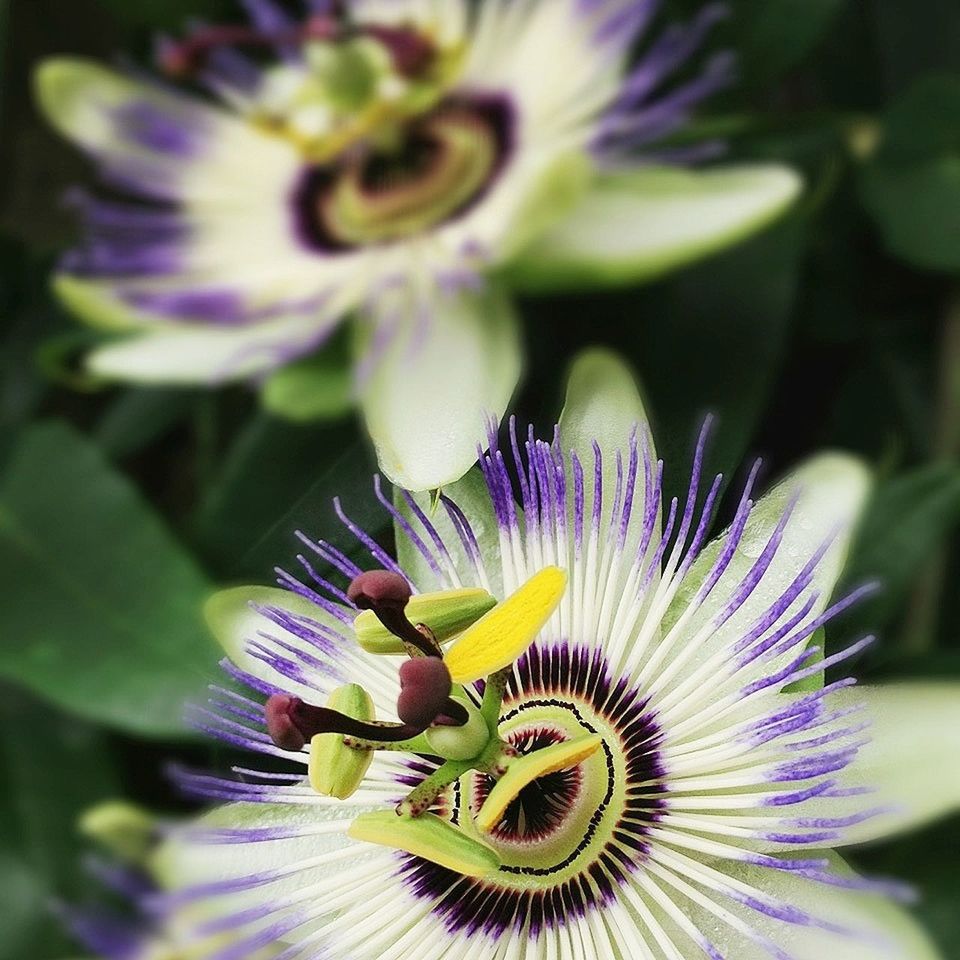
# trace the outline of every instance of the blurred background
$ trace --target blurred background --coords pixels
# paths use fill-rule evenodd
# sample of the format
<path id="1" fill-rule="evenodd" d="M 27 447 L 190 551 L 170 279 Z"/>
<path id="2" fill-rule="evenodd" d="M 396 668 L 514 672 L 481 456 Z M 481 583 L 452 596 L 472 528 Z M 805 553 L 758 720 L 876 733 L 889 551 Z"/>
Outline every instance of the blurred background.
<path id="1" fill-rule="evenodd" d="M 75 898 L 84 886 L 77 816 L 92 803 L 119 796 L 167 814 L 189 811 L 164 778 L 163 765 L 178 758 L 199 766 L 222 760 L 181 723 L 183 700 L 201 696 L 219 658 L 197 612 L 213 585 L 272 581 L 272 568 L 293 561 L 295 528 L 337 539 L 330 501 L 337 492 L 368 529 L 381 524 L 369 483 L 375 463 L 347 401 L 348 373 L 332 352 L 330 419 L 294 426 L 262 413 L 252 391 L 89 389 L 73 360 L 89 335 L 51 299 L 46 278 L 75 228 L 60 199 L 70 184 L 90 179 L 84 162 L 44 127 L 31 102 L 31 69 L 46 54 L 67 53 L 147 62 L 155 31 L 176 32 L 186 17 L 238 18 L 232 0 L 0 0 L 2 40 L 2 174 L 0 178 L 0 318 L 3 344 L 0 419 L 0 960 L 62 960 L 74 950 L 48 914 L 51 897 Z M 882 577 L 886 591 L 832 628 L 834 638 L 873 628 L 883 639 L 856 668 L 871 681 L 907 677 L 960 679 L 960 551 L 955 537 L 960 510 L 960 6 L 955 0 L 732 0 L 733 14 L 715 40 L 739 52 L 741 83 L 708 105 L 696 133 L 727 136 L 733 156 L 784 159 L 805 171 L 809 189 L 791 217 L 749 242 L 658 284 L 617 293 L 523 301 L 530 369 L 513 408 L 520 418 L 546 427 L 558 411 L 566 362 L 579 348 L 598 341 L 622 351 L 640 374 L 673 490 L 684 484 L 694 430 L 708 409 L 721 417 L 709 464 L 736 483 L 748 458 L 761 454 L 768 478 L 825 446 L 857 451 L 874 464 L 880 481 L 849 570 L 849 578 Z M 960 957 L 960 819 L 856 854 L 860 868 L 903 877 L 924 894 L 917 910 L 948 957 Z M 671 3 L 681 15 L 694 4 Z"/>

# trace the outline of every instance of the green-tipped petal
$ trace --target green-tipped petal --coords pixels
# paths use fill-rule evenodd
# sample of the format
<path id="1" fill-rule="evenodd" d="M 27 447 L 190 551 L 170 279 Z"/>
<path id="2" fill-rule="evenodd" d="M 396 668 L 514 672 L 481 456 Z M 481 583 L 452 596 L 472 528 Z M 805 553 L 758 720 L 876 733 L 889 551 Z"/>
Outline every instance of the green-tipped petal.
<path id="1" fill-rule="evenodd" d="M 103 378 L 157 385 L 215 384 L 245 379 L 274 368 L 280 360 L 306 350 L 329 322 L 317 317 L 296 316 L 234 329 L 206 327 L 178 328 L 166 325 L 142 334 L 110 342 L 88 354 L 86 365 L 90 372 Z"/>
<path id="2" fill-rule="evenodd" d="M 824 609 L 835 587 L 845 562 L 856 525 L 871 488 L 871 475 L 861 460 L 843 453 L 826 453 L 810 459 L 778 483 L 755 504 L 730 564 L 697 614 L 694 623 L 702 623 L 719 612 L 761 554 L 791 502 L 797 498 L 780 543 L 764 575 L 737 612 L 721 630 L 724 636 L 761 616 L 783 593 L 818 549 L 831 539 L 831 544 L 817 567 L 811 586 L 820 596 L 813 610 Z M 668 611 L 665 622 L 670 627 L 683 612 L 709 573 L 728 535 L 724 533 L 707 547 L 697 559 Z"/>
<path id="3" fill-rule="evenodd" d="M 556 567 L 546 567 L 536 573 L 509 597 L 495 607 L 460 636 L 445 656 L 444 660 L 455 683 L 470 683 L 503 669 L 515 661 L 534 640 L 559 604 L 567 585 L 567 573 Z"/>
<path id="4" fill-rule="evenodd" d="M 540 291 L 626 284 L 648 280 L 742 240 L 772 222 L 794 201 L 803 186 L 798 175 L 787 167 L 771 164 L 698 171 L 653 167 L 603 178 L 556 228 L 536 240 L 509 271 L 509 279 L 523 290 Z"/>
<path id="5" fill-rule="evenodd" d="M 496 599 L 486 591 L 478 588 L 463 588 L 454 590 L 412 596 L 405 610 L 407 619 L 416 624 L 426 624 L 439 642 L 448 641 L 474 623 L 496 605 Z M 379 655 L 388 654 L 406 654 L 406 646 L 385 628 L 371 609 L 358 614 L 353 624 L 359 645 L 368 652 Z"/>
<path id="6" fill-rule="evenodd" d="M 342 735 L 334 733 L 321 733 L 311 739 L 309 766 L 309 778 L 311 785 L 317 793 L 343 800 L 349 798 L 360 786 L 373 759 L 373 751 L 355 749 L 347 746 Z M 375 710 L 372 700 L 363 688 L 356 684 L 348 684 L 335 689 L 328 699 L 326 706 L 347 716 L 366 722 L 375 719 Z"/>
<path id="7" fill-rule="evenodd" d="M 502 293 L 492 289 L 481 295 L 452 296 L 438 300 L 421 330 L 414 324 L 397 336 L 378 363 L 361 393 L 361 404 L 383 473 L 395 484 L 413 491 L 433 489 L 460 479 L 476 461 L 478 448 L 485 445 L 488 420 L 503 415 L 521 373 L 520 347 L 516 317 L 510 303 Z"/>
<path id="8" fill-rule="evenodd" d="M 281 678 L 263 661 L 251 655 L 247 648 L 248 642 L 256 638 L 261 631 L 280 633 L 281 629 L 259 612 L 255 607 L 275 607 L 293 616 L 319 622 L 339 632 L 344 631 L 344 624 L 321 608 L 295 593 L 283 589 L 257 586 L 243 586 L 218 591 L 209 598 L 204 608 L 204 617 L 211 631 L 232 662 L 255 677 L 276 685 L 282 680 L 285 691 L 309 700 L 316 698 L 316 690 L 298 684 L 286 677 Z M 306 643 L 292 634 L 284 632 L 283 641 L 310 651 Z"/>
<path id="9" fill-rule="evenodd" d="M 839 692 L 830 698 L 830 708 L 861 707 L 871 726 L 865 735 L 870 738 L 843 776 L 842 786 L 871 788 L 870 794 L 843 801 L 818 800 L 804 805 L 803 816 L 839 816 L 867 809 L 884 809 L 879 815 L 843 831 L 842 844 L 866 841 L 913 829 L 960 810 L 960 684 L 945 682 L 913 682 L 881 687 L 859 687 Z"/>
<path id="10" fill-rule="evenodd" d="M 905 909 L 883 895 L 855 892 L 803 878 L 795 872 L 725 863 L 717 868 L 736 882 L 741 882 L 787 906 L 807 913 L 815 922 L 790 924 L 724 899 L 723 906 L 771 941 L 793 960 L 939 960 L 940 954 L 924 931 Z M 683 900 L 684 913 L 701 929 L 708 932 L 710 942 L 718 955 L 735 960 L 769 960 L 771 953 L 716 918 L 700 905 Z M 804 851 L 805 858 L 830 860 L 830 871 L 843 878 L 854 879 L 856 874 L 835 854 L 827 851 Z M 822 929 L 816 921 L 836 924 L 856 935 L 844 936 Z M 682 936 L 671 924 L 667 929 L 682 943 Z"/>
<path id="11" fill-rule="evenodd" d="M 518 797 L 522 790 L 536 780 L 549 774 L 575 766 L 592 756 L 602 745 L 602 738 L 594 733 L 552 745 L 512 761 L 506 773 L 495 784 L 476 817 L 476 825 L 483 833 L 488 833 L 499 823 L 511 802 Z"/>
<path id="12" fill-rule="evenodd" d="M 498 598 L 503 596 L 502 569 L 499 559 L 500 551 L 499 528 L 488 489 L 479 467 L 473 467 L 460 480 L 444 486 L 442 492 L 465 516 L 476 539 L 480 557 L 483 559 L 491 590 Z M 464 583 L 476 580 L 473 561 L 463 545 L 459 534 L 444 505 L 436 504 L 431 493 L 412 494 L 417 505 L 441 536 L 448 550 L 455 575 Z M 447 585 L 450 574 L 440 561 L 441 575 L 437 574 L 399 525 L 395 523 L 396 539 L 399 565 L 420 590 L 434 590 Z M 434 547 L 432 539 L 412 510 L 402 492 L 397 489 L 393 500 L 401 514 L 430 548 Z M 523 515 L 518 505 L 517 513 Z"/>
<path id="13" fill-rule="evenodd" d="M 496 871 L 500 865 L 499 858 L 494 850 L 433 814 L 426 813 L 416 818 L 402 818 L 392 811 L 379 811 L 363 814 L 355 820 L 348 830 L 348 835 L 353 839 L 385 846 L 418 856 L 465 876 L 482 878 Z"/>
<path id="14" fill-rule="evenodd" d="M 583 467 L 585 490 L 588 505 L 594 495 L 594 443 L 599 447 L 603 463 L 601 500 L 603 507 L 601 529 L 605 529 L 612 513 L 618 472 L 617 459 L 621 457 L 621 473 L 629 465 L 631 437 L 635 435 L 642 450 L 645 437 L 650 463 L 656 463 L 656 454 L 646 409 L 633 371 L 616 353 L 602 348 L 592 348 L 581 353 L 574 361 L 568 379 L 564 407 L 559 421 L 561 445 L 565 453 L 574 452 Z M 633 523 L 624 546 L 625 555 L 632 556 L 642 534 L 642 523 Z M 643 504 L 645 483 L 643 466 L 638 471 L 634 503 Z M 659 539 L 659 529 L 648 548 L 653 552 Z"/>

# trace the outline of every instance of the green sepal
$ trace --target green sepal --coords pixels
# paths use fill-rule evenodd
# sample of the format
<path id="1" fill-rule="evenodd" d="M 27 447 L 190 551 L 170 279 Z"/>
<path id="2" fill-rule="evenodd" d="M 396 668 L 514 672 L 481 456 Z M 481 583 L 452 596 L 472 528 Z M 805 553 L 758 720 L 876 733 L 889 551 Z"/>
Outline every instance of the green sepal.
<path id="1" fill-rule="evenodd" d="M 496 598 L 481 588 L 465 588 L 413 596 L 406 607 L 406 616 L 413 623 L 427 625 L 439 642 L 448 641 L 466 629 L 496 605 Z M 372 611 L 364 611 L 354 620 L 354 627 L 358 642 L 365 651 L 372 654 L 404 654 L 406 651 L 401 641 L 390 633 L 380 622 Z"/>
<path id="2" fill-rule="evenodd" d="M 343 800 L 351 796 L 360 786 L 373 759 L 373 751 L 346 746 L 343 735 L 334 733 L 322 733 L 314 736 L 311 741 L 308 771 L 311 785 L 319 794 Z M 375 719 L 375 709 L 369 694 L 358 684 L 347 684 L 334 690 L 327 701 L 327 707 L 358 720 L 368 722 Z"/>
<path id="3" fill-rule="evenodd" d="M 353 822 L 347 832 L 351 838 L 404 851 L 466 876 L 482 878 L 496 871 L 501 863 L 499 856 L 492 848 L 478 840 L 470 837 L 454 826 L 434 814 L 427 813 L 415 818 L 402 817 L 391 811 L 376 811 L 362 814 Z"/>

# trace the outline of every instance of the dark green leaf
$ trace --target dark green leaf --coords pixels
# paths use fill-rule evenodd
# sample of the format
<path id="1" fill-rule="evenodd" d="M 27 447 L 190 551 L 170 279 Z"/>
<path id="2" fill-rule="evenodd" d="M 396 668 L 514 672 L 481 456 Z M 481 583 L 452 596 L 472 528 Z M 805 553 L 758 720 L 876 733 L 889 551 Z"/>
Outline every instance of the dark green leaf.
<path id="1" fill-rule="evenodd" d="M 340 495 L 351 517 L 373 534 L 388 528 L 388 518 L 374 501 L 371 480 L 375 468 L 367 447 L 358 437 L 356 425 L 313 427 L 300 426 L 260 415 L 239 435 L 197 516 L 196 535 L 201 549 L 225 579 L 250 578 L 261 582 L 270 579 L 275 565 L 290 568 L 302 546 L 294 537 L 295 530 L 329 540 L 352 554 L 357 552 L 357 543 L 335 516 L 330 501 Z"/>
<path id="2" fill-rule="evenodd" d="M 846 580 L 850 584 L 876 579 L 882 588 L 877 596 L 857 609 L 855 623 L 874 628 L 885 626 L 903 607 L 904 599 L 925 563 L 949 537 L 960 520 L 960 468 L 951 464 L 931 464 L 892 478 L 878 487 L 865 516 L 847 572 Z"/>
<path id="3" fill-rule="evenodd" d="M 800 63 L 824 34 L 847 0 L 741 0 L 734 6 L 735 24 L 742 69 L 751 83 L 768 83 Z"/>
<path id="4" fill-rule="evenodd" d="M 214 668 L 215 656 L 198 611 L 208 588 L 206 578 L 137 492 L 105 462 L 100 452 L 72 429 L 58 423 L 46 423 L 26 432 L 10 459 L 0 493 L 0 573 L 6 597 L 1 616 L 0 672 L 74 712 L 122 728 L 152 735 L 181 733 L 183 701 L 200 693 Z"/>
<path id="5" fill-rule="evenodd" d="M 863 171 L 861 185 L 865 205 L 874 218 L 890 251 L 895 255 L 919 267 L 952 272 L 960 271 L 960 76 L 945 75 L 925 79 L 914 86 L 893 105 L 886 118 L 884 141 L 879 151 Z"/>
<path id="6" fill-rule="evenodd" d="M 133 454 L 162 435 L 181 419 L 187 415 L 197 396 L 194 392 L 183 390 L 135 388 L 123 391 L 108 408 L 97 424 L 94 435 L 100 447 L 113 459 L 121 459 Z"/>
<path id="7" fill-rule="evenodd" d="M 77 819 L 90 805 L 117 796 L 120 789 L 108 742 L 102 734 L 18 692 L 0 687 L 0 759 L 5 772 L 0 811 L 0 960 L 43 960 L 67 953 L 66 940 L 51 917 L 50 906 L 53 898 L 77 898 L 89 883 L 80 866 L 81 841 L 76 828 Z"/>
<path id="8" fill-rule="evenodd" d="M 960 852 L 960 818 L 955 818 L 932 826 L 919 833 L 859 851 L 855 855 L 855 862 L 869 875 L 892 877 L 914 886 L 920 896 L 913 912 L 942 948 L 944 959 L 957 960 L 960 941 L 960 912 L 956 909 L 960 894 L 960 880 L 955 866 Z"/>
<path id="9" fill-rule="evenodd" d="M 652 408 L 658 451 L 670 466 L 673 489 L 686 483 L 682 464 L 688 462 L 695 434 L 708 411 L 718 416 L 709 454 L 708 471 L 722 470 L 729 479 L 741 462 L 778 371 L 797 283 L 804 233 L 799 219 L 792 218 L 763 235 L 689 271 L 652 291 L 644 311 L 647 322 L 639 323 L 638 368 Z"/>

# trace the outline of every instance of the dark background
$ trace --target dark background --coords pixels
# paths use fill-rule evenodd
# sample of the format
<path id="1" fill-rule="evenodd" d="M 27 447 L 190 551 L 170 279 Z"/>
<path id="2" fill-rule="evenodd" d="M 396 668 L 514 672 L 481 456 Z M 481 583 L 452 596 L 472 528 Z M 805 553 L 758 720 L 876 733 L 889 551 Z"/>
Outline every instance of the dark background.
<path id="1" fill-rule="evenodd" d="M 39 59 L 56 52 L 145 61 L 153 30 L 176 30 L 186 16 L 237 17 L 231 0 L 0 0 L 3 75 L 0 192 L 0 312 L 3 348 L 0 393 L 0 928 L 1 959 L 59 960 L 73 949 L 48 918 L 50 896 L 77 897 L 84 889 L 76 815 L 93 801 L 121 795 L 163 812 L 187 809 L 162 776 L 165 761 L 216 762 L 215 751 L 182 729 L 180 706 L 213 674 L 216 654 L 197 615 L 197 605 L 213 584 L 272 581 L 272 568 L 294 557 L 294 528 L 336 537 L 329 500 L 340 492 L 360 521 L 380 525 L 368 482 L 374 465 L 353 415 L 306 427 L 284 424 L 261 412 L 252 391 L 92 389 L 76 371 L 75 357 L 90 335 L 65 315 L 47 292 L 47 274 L 74 229 L 59 200 L 68 185 L 89 177 L 83 161 L 44 127 L 30 103 L 30 71 Z M 806 197 L 788 219 L 747 244 L 647 288 L 524 301 L 529 371 L 515 408 L 520 418 L 548 426 L 558 412 L 566 364 L 579 348 L 598 341 L 618 349 L 634 363 L 645 388 L 671 485 L 682 486 L 694 431 L 708 409 L 721 416 L 711 464 L 734 481 L 749 455 L 763 455 L 767 478 L 826 446 L 862 453 L 878 471 L 878 487 L 851 565 L 850 579 L 882 576 L 886 591 L 833 628 L 830 641 L 875 628 L 883 639 L 856 668 L 867 679 L 960 678 L 957 524 L 960 510 L 960 8 L 956 0 L 732 0 L 733 16 L 715 38 L 740 53 L 740 85 L 711 103 L 697 130 L 728 135 L 733 156 L 788 159 L 808 176 Z M 959 820 L 856 853 L 858 866 L 914 881 L 925 895 L 918 909 L 948 957 L 960 957 Z"/>

